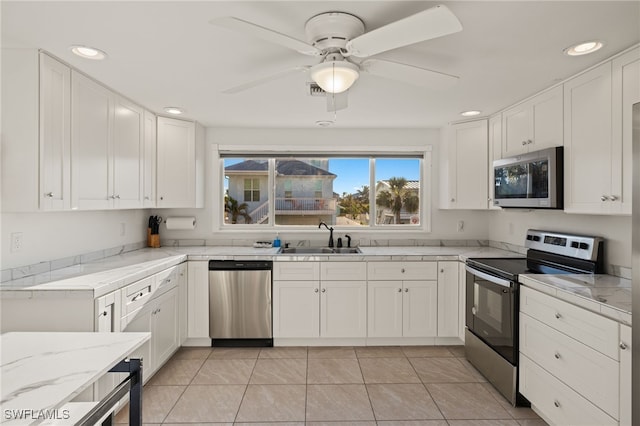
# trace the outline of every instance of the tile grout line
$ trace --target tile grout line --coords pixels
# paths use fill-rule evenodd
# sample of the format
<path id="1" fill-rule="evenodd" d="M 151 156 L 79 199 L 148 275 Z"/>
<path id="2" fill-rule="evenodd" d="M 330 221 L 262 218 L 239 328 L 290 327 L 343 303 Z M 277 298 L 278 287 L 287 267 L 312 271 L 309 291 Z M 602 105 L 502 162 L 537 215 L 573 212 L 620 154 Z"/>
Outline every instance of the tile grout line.
<path id="1" fill-rule="evenodd" d="M 411 367 L 414 371 L 416 375 L 420 380 L 420 382 L 424 388 L 438 410 L 442 417 L 449 426 L 449 423 L 437 402 L 427 387 L 422 378 L 411 361 L 411 358 L 407 357 L 407 359 Z"/>
<path id="2" fill-rule="evenodd" d="M 255 370 L 262 351 L 262 349 L 261 348 L 254 362 L 254 364 L 251 373 L 248 378 L 245 387 L 243 394 L 235 414 L 234 418 L 231 423 L 234 424 L 237 422 L 239 413 L 247 393 L 249 384 L 251 381 L 251 379 Z"/>
<path id="3" fill-rule="evenodd" d="M 376 424 L 377 426 L 378 422 L 377 417 L 371 399 L 363 371 L 362 372 L 362 367 L 360 363 L 360 358 L 357 357 L 357 351 L 356 353 L 356 358 L 360 372 L 362 377 L 363 383 L 371 409 L 373 416 L 373 420 Z"/>

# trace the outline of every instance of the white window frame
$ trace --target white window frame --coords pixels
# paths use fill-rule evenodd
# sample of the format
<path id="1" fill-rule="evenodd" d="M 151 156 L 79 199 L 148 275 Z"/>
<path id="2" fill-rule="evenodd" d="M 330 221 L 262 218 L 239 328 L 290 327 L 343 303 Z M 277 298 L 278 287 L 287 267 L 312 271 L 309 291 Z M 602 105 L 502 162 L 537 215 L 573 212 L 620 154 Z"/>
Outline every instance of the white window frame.
<path id="1" fill-rule="evenodd" d="M 275 191 L 275 164 L 276 158 L 290 157 L 295 158 L 323 157 L 350 158 L 369 158 L 370 188 L 370 222 L 368 226 L 339 226 L 338 230 L 348 232 L 358 232 L 383 234 L 388 233 L 400 233 L 431 232 L 431 212 L 434 206 L 432 198 L 433 183 L 432 174 L 432 146 L 426 146 L 424 150 L 406 149 L 396 147 L 387 149 L 378 149 L 374 152 L 368 151 L 351 151 L 333 150 L 329 153 L 313 150 L 298 149 L 293 155 L 290 147 L 266 150 L 259 146 L 244 146 L 240 149 L 237 147 L 220 145 L 214 150 L 213 163 L 219 170 L 217 182 L 212 182 L 216 189 L 212 191 L 214 196 L 213 215 L 214 232 L 257 232 L 273 234 L 275 232 L 310 232 L 312 226 L 297 226 L 275 225 L 275 201 L 272 195 Z M 376 224 L 371 206 L 375 206 L 375 157 L 388 158 L 392 156 L 400 158 L 416 156 L 422 156 L 420 175 L 420 225 L 403 224 L 383 225 Z M 268 157 L 269 168 L 268 181 L 269 191 L 268 195 L 269 205 L 269 225 L 245 224 L 224 224 L 224 215 L 220 206 L 224 204 L 224 158 L 232 157 L 236 158 L 253 157 L 257 156 Z"/>

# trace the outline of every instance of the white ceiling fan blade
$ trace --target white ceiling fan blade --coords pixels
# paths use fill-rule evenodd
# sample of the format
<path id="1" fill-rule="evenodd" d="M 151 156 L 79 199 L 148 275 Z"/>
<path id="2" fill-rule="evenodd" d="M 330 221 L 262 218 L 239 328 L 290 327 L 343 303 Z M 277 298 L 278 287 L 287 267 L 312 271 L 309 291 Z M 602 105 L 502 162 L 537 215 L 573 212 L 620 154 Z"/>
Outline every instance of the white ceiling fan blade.
<path id="1" fill-rule="evenodd" d="M 382 77 L 407 83 L 415 86 L 424 87 L 430 89 L 447 89 L 454 86 L 457 82 L 459 77 L 400 63 L 385 60 L 375 59 L 370 59 L 361 64 L 361 68 L 371 74 Z"/>
<path id="2" fill-rule="evenodd" d="M 439 5 L 381 27 L 355 38 L 347 43 L 346 48 L 349 54 L 358 57 L 366 57 L 397 48 L 461 31 L 462 25 L 454 14 L 445 5 Z"/>
<path id="3" fill-rule="evenodd" d="M 229 94 L 234 94 L 254 87 L 271 81 L 279 79 L 293 73 L 300 72 L 306 72 L 311 67 L 307 66 L 297 66 L 254 80 L 223 90 L 222 93 Z"/>
<path id="4" fill-rule="evenodd" d="M 211 24 L 219 26 L 245 34 L 250 35 L 280 45 L 299 52 L 306 55 L 319 56 L 322 52 L 315 47 L 309 44 L 273 30 L 233 17 L 221 17 L 210 20 Z"/>
<path id="5" fill-rule="evenodd" d="M 326 93 L 327 107 L 327 112 L 333 112 L 347 108 L 348 104 L 348 90 L 340 93 Z"/>

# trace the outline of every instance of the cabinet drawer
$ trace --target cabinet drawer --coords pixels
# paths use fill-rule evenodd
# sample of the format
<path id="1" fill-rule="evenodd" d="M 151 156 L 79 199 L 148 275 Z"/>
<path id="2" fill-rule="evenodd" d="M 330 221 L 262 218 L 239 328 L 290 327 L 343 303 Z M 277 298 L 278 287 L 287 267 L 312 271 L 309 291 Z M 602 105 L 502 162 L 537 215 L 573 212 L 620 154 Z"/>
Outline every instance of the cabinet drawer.
<path id="1" fill-rule="evenodd" d="M 618 419 L 618 410 L 619 364 L 608 357 L 532 318 L 525 314 L 520 314 L 520 351 L 529 358 L 613 417 Z"/>
<path id="2" fill-rule="evenodd" d="M 521 356 L 519 372 L 520 391 L 552 424 L 565 425 L 598 426 L 617 425 L 616 421 L 611 417 L 584 398 L 525 356 Z"/>
<path id="3" fill-rule="evenodd" d="M 615 360 L 619 360 L 619 352 L 618 348 L 619 332 L 618 324 L 614 321 L 579 307 L 575 306 L 556 298 L 522 286 L 521 288 L 520 311 L 579 341 L 591 347 Z"/>
<path id="4" fill-rule="evenodd" d="M 367 265 L 368 280 L 437 280 L 437 262 L 369 262 Z"/>
<path id="5" fill-rule="evenodd" d="M 321 273 L 320 275 L 322 280 L 366 280 L 367 267 L 366 262 L 322 262 L 320 265 L 321 269 Z"/>
<path id="6" fill-rule="evenodd" d="M 155 277 L 149 277 L 147 278 L 136 282 L 124 288 L 122 292 L 122 310 L 121 312 L 123 317 L 135 311 L 144 305 L 148 301 L 150 300 L 155 288 Z"/>
<path id="7" fill-rule="evenodd" d="M 156 288 L 159 290 L 165 291 L 176 286 L 178 282 L 178 275 L 179 269 L 176 265 L 176 267 L 172 267 L 160 272 L 155 275 Z"/>
<path id="8" fill-rule="evenodd" d="M 303 262 L 293 261 L 291 262 L 274 262 L 273 275 L 273 280 L 294 281 L 301 281 L 319 280 L 320 274 L 319 262 Z"/>

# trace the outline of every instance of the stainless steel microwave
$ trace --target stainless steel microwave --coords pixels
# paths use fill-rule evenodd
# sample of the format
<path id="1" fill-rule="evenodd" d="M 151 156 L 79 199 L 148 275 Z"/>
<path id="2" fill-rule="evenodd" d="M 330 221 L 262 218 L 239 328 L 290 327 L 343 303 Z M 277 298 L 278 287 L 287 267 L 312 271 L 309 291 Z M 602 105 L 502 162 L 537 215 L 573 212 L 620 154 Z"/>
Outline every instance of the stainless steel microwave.
<path id="1" fill-rule="evenodd" d="M 494 205 L 507 208 L 532 208 L 563 209 L 563 147 L 555 147 L 508 158 L 493 161 L 494 175 Z"/>

